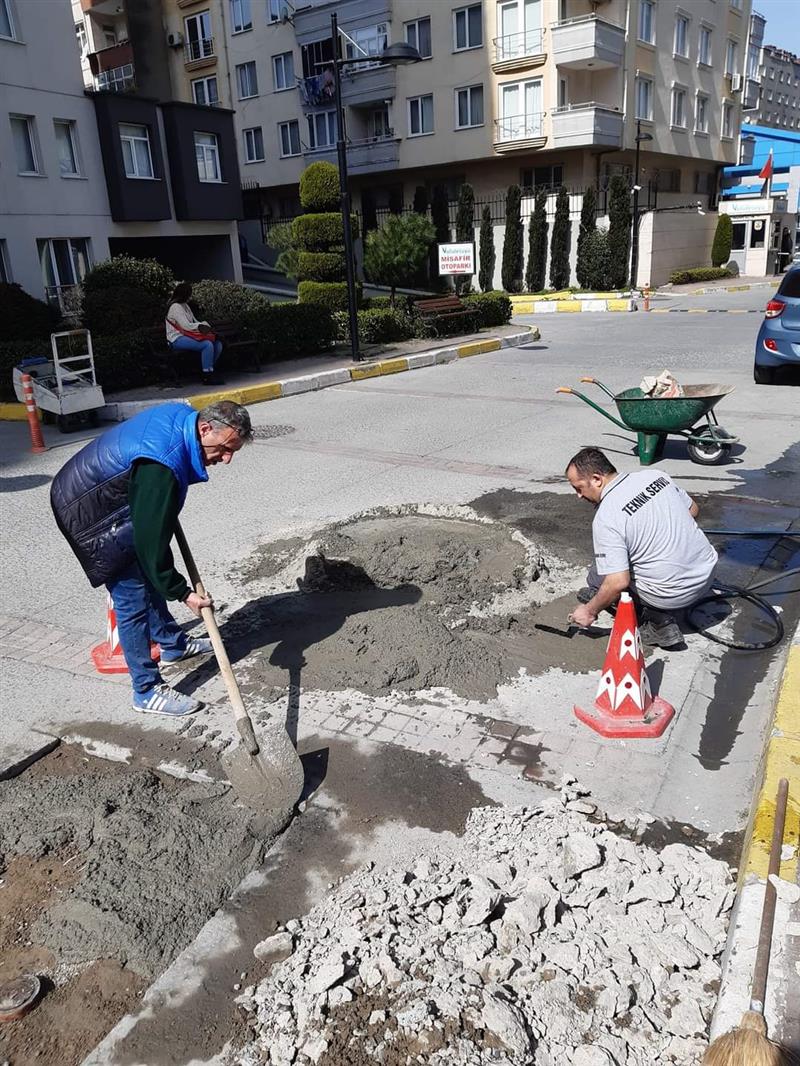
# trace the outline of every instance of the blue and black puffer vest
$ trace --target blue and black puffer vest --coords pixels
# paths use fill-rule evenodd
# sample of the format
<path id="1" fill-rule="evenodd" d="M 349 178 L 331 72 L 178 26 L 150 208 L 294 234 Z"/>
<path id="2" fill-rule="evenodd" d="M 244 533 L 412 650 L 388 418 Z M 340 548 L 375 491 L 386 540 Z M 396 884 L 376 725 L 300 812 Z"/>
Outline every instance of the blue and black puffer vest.
<path id="1" fill-rule="evenodd" d="M 179 487 L 181 508 L 189 485 L 208 480 L 197 430 L 198 413 L 183 403 L 167 403 L 147 410 L 98 437 L 70 459 L 54 478 L 51 487 L 51 503 L 57 523 L 95 588 L 112 580 L 136 560 L 128 495 L 128 486 L 133 464 L 140 459 L 155 460 L 172 470 Z"/>

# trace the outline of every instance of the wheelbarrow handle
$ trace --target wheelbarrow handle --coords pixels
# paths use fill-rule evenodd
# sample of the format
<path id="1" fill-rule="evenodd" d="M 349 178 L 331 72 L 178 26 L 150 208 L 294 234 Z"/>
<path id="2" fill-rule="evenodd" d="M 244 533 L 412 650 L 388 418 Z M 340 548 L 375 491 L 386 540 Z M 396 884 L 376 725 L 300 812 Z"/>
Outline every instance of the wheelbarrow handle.
<path id="1" fill-rule="evenodd" d="M 592 377 L 586 376 L 582 376 L 579 380 L 583 383 L 596 383 L 596 379 Z"/>
<path id="2" fill-rule="evenodd" d="M 576 396 L 603 416 L 625 431 L 631 432 L 631 427 L 619 420 L 582 393 L 569 387 L 560 387 L 556 389 L 556 393 L 565 393 Z"/>
<path id="3" fill-rule="evenodd" d="M 557 393 L 574 394 L 574 390 L 569 387 L 558 387 L 555 391 Z"/>
<path id="4" fill-rule="evenodd" d="M 610 390 L 601 382 L 597 378 L 585 376 L 580 378 L 581 382 L 595 384 L 612 399 L 615 399 L 614 393 Z"/>

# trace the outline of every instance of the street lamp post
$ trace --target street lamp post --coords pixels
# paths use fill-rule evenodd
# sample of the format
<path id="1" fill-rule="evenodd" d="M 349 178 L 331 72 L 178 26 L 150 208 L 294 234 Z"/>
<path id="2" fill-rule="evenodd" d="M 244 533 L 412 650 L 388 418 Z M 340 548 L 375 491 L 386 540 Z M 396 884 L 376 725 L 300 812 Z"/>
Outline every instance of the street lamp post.
<path id="1" fill-rule="evenodd" d="M 641 133 L 641 119 L 636 120 L 634 184 L 633 189 L 632 227 L 631 256 L 631 274 L 630 283 L 631 289 L 635 289 L 637 282 L 639 247 L 639 194 L 640 142 L 653 140 L 652 133 Z"/>
<path id="2" fill-rule="evenodd" d="M 357 298 L 354 247 L 351 222 L 351 204 L 348 181 L 344 107 L 341 94 L 341 68 L 346 64 L 350 66 L 373 62 L 377 59 L 384 64 L 396 66 L 420 61 L 422 57 L 416 49 L 405 43 L 390 44 L 378 57 L 343 59 L 337 13 L 331 12 L 331 32 L 333 43 L 334 57 L 333 61 L 337 132 L 337 156 L 345 254 L 348 304 L 348 315 L 351 343 L 351 355 L 354 362 L 361 359 L 358 335 Z"/>

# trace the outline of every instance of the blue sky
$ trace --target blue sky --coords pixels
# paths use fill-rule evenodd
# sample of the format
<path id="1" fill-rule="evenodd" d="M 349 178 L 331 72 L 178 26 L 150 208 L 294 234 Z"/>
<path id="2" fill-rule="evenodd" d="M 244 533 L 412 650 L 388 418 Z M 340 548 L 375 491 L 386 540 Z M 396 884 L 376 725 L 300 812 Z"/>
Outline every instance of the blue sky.
<path id="1" fill-rule="evenodd" d="M 766 17 L 767 21 L 765 32 L 764 43 L 774 45 L 800 55 L 800 4 L 795 0 L 753 0 L 753 9 Z"/>

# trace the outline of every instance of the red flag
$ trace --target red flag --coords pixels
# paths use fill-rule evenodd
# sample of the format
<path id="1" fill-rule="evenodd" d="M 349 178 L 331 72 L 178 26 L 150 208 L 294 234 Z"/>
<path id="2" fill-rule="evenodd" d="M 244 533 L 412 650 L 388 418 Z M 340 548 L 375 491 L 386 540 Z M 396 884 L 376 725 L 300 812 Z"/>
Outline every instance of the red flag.
<path id="1" fill-rule="evenodd" d="M 773 149 L 770 149 L 768 157 L 758 176 L 760 179 L 767 180 L 771 178 L 773 174 Z"/>

